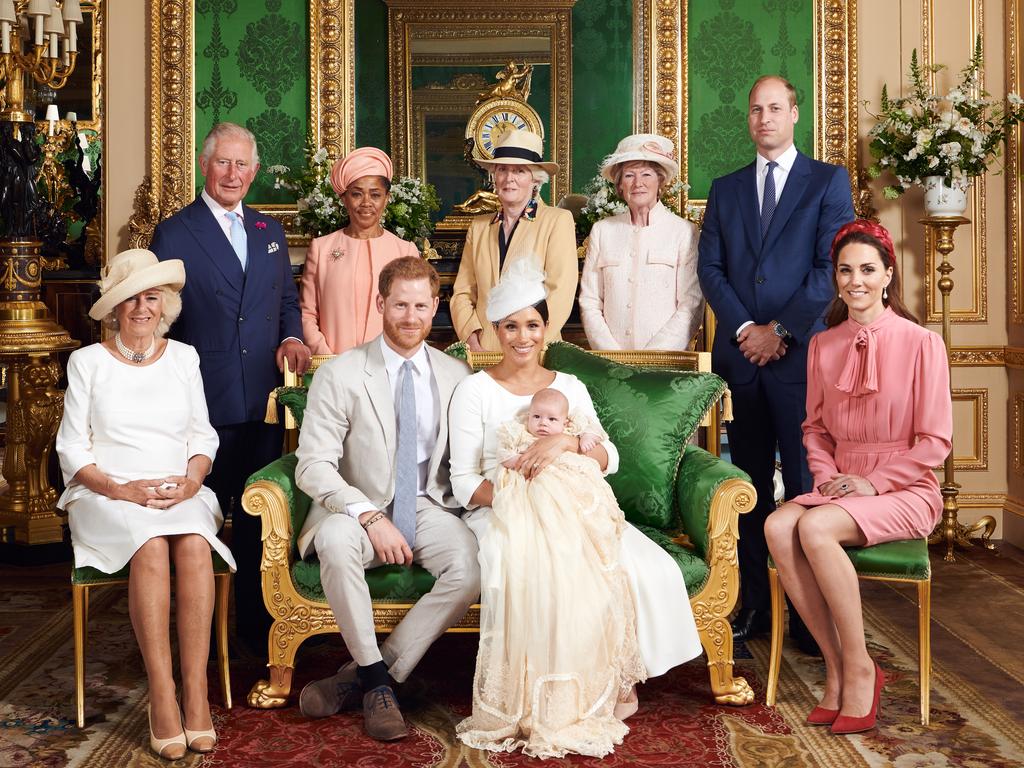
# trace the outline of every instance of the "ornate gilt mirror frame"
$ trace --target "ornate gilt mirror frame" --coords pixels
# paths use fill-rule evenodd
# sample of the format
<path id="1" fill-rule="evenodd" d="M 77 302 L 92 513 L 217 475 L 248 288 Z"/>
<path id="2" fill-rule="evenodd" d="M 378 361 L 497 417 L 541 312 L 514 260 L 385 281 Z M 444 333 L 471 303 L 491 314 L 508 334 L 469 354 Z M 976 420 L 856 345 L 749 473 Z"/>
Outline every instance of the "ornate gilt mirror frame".
<path id="1" fill-rule="evenodd" d="M 550 41 L 551 93 L 551 116 L 544 145 L 549 157 L 561 167 L 551 180 L 551 200 L 556 201 L 570 191 L 572 98 L 571 93 L 571 12 L 576 0 L 521 0 L 513 4 L 467 0 L 384 0 L 388 6 L 389 74 L 392 107 L 390 133 L 390 143 L 396 174 L 422 174 L 421 152 L 416 123 L 423 115 L 413 108 L 411 68 L 413 39 L 456 40 L 461 38 L 498 36 L 513 38 L 517 36 L 545 37 Z M 513 55 L 505 55 L 498 67 L 504 66 Z"/>
<path id="2" fill-rule="evenodd" d="M 150 80 L 152 85 L 150 174 L 136 193 L 136 211 L 130 223 L 134 244 L 147 243 L 156 223 L 191 201 L 195 187 L 194 162 L 196 151 L 194 132 L 193 40 L 195 0 L 161 0 L 150 4 L 151 45 Z M 559 94 L 552 122 L 558 121 L 547 143 L 563 166 L 553 186 L 558 195 L 568 191 L 571 166 L 570 116 L 571 112 L 571 0 L 522 0 L 513 7 L 484 0 L 454 0 L 425 3 L 421 0 L 388 0 L 391 41 L 390 60 L 392 95 L 391 145 L 399 173 L 412 168 L 412 115 L 408 107 L 408 25 L 418 23 L 455 28 L 466 16 L 497 25 L 538 24 L 538 16 L 554 29 L 558 43 L 555 50 L 565 81 L 553 77 L 553 90 Z M 814 0 L 816 87 L 814 110 L 815 157 L 845 166 L 850 170 L 856 208 L 862 216 L 871 210 L 866 181 L 858 174 L 857 151 L 858 92 L 857 81 L 856 0 Z M 669 137 L 680 147 L 681 175 L 687 177 L 687 33 L 685 4 L 675 0 L 633 0 L 634 131 L 653 131 Z M 310 0 L 310 110 L 314 140 L 341 155 L 355 146 L 354 41 L 354 0 Z M 267 211 L 289 223 L 295 206 L 273 206 Z M 535 9 L 542 4 L 565 8 L 545 15 Z M 683 201 L 701 205 L 703 200 Z"/>
<path id="3" fill-rule="evenodd" d="M 197 150 L 195 132 L 195 90 L 193 78 L 196 0 L 153 0 L 150 4 L 150 172 L 136 192 L 135 211 L 129 223 L 132 246 L 147 245 L 157 223 L 193 200 L 195 191 L 195 161 Z M 317 145 L 336 155 L 343 155 L 355 147 L 354 54 L 354 0 L 309 0 L 309 94 L 310 132 Z M 293 205 L 256 206 L 263 212 L 281 219 L 289 235 L 289 243 L 305 242 L 303 237 L 293 234 L 292 220 L 297 208 Z"/>

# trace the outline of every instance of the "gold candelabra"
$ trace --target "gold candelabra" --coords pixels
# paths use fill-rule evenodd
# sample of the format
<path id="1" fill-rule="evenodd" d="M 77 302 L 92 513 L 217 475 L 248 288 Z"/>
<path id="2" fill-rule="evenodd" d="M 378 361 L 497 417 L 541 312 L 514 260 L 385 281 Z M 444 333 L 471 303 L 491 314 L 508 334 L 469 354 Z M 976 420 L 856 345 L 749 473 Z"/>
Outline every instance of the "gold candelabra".
<path id="1" fill-rule="evenodd" d="M 0 497 L 0 524 L 13 526 L 15 541 L 28 545 L 62 541 L 61 519 L 55 514 L 56 493 L 49 483 L 48 458 L 63 409 L 63 392 L 56 387 L 62 374 L 56 353 L 79 346 L 51 316 L 41 298 L 41 244 L 36 235 L 39 204 L 34 185 L 37 172 L 34 165 L 40 154 L 35 144 L 34 115 L 26 111 L 24 101 L 26 77 L 56 90 L 64 87 L 77 61 L 77 29 L 83 18 L 78 0 L 0 0 L 0 139 L 7 169 L 0 209 L 7 230 L 0 242 L 0 363 L 5 367 L 8 390 L 3 472 L 8 487 Z M 44 151 L 52 152 L 57 144 L 51 135 Z"/>
<path id="2" fill-rule="evenodd" d="M 951 562 L 955 560 L 954 553 L 955 546 L 969 547 L 973 543 L 969 534 L 982 531 L 981 542 L 986 548 L 995 549 L 990 539 L 996 528 L 996 520 L 987 514 L 969 527 L 958 522 L 958 498 L 959 487 L 954 478 L 954 453 L 952 447 L 944 462 L 944 477 L 941 489 L 943 500 L 943 512 L 941 520 L 928 538 L 929 544 L 946 544 L 945 560 Z M 935 249 L 942 257 L 942 262 L 935 268 L 940 275 L 937 285 L 941 295 L 942 334 L 950 367 L 950 378 L 952 382 L 951 329 L 950 297 L 954 284 L 950 276 L 954 269 L 947 258 L 954 249 L 953 237 L 957 226 L 970 223 L 969 219 L 961 216 L 953 217 L 929 216 L 919 220 L 932 231 Z"/>

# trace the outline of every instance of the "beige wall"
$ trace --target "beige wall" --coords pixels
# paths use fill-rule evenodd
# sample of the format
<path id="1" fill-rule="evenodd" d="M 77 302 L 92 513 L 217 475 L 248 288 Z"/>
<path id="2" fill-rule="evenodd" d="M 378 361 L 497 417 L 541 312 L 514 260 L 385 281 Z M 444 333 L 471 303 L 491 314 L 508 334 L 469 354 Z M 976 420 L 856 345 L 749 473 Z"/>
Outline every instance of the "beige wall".
<path id="1" fill-rule="evenodd" d="M 956 249 L 951 257 L 955 285 L 952 296 L 954 346 L 982 349 L 961 351 L 961 357 L 986 358 L 995 365 L 958 365 L 954 371 L 957 479 L 961 484 L 961 519 L 968 522 L 989 513 L 999 520 L 998 533 L 1024 546 L 1024 310 L 1024 294 L 1013 322 L 1007 309 L 1011 296 L 1024 293 L 1018 276 L 1021 247 L 1021 225 L 1007 215 L 1008 200 L 1022 199 L 1021 182 L 1007 176 L 991 175 L 975 186 L 968 215 L 973 223 L 957 232 Z M 1021 73 L 1020 11 L 1023 0 L 858 0 L 858 95 L 876 107 L 883 82 L 895 93 L 903 86 L 912 50 L 917 48 L 924 62 L 946 63 L 951 70 L 937 74 L 937 87 L 945 90 L 970 55 L 975 33 L 983 33 L 987 65 L 984 86 L 997 96 L 1008 90 L 1024 91 Z M 107 0 L 106 178 L 106 253 L 125 248 L 134 192 L 148 170 L 148 3 L 137 0 Z M 938 330 L 939 297 L 920 219 L 923 213 L 920 191 L 912 191 L 896 202 L 882 199 L 880 182 L 872 182 L 879 218 L 892 232 L 900 254 L 909 306 Z M 866 135 L 874 120 L 863 108 L 860 115 L 861 163 L 869 158 Z M 1003 360 L 1018 361 L 1008 370 Z"/>

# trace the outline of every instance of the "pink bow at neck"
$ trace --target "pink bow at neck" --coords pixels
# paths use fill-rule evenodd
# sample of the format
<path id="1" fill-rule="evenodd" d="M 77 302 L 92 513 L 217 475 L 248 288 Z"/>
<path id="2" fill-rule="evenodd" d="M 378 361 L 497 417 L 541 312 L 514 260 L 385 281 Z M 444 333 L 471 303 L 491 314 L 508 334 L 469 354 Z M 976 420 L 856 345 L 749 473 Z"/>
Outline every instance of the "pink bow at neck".
<path id="1" fill-rule="evenodd" d="M 853 396 L 860 396 L 878 391 L 877 344 L 874 329 L 862 326 L 858 331 L 854 339 L 852 347 L 849 352 L 846 364 L 836 385 L 837 389 Z"/>
<path id="2" fill-rule="evenodd" d="M 667 152 L 662 149 L 659 144 L 653 141 L 649 141 L 641 145 L 641 150 L 649 152 L 666 158 L 674 161 L 675 159 L 672 152 Z"/>

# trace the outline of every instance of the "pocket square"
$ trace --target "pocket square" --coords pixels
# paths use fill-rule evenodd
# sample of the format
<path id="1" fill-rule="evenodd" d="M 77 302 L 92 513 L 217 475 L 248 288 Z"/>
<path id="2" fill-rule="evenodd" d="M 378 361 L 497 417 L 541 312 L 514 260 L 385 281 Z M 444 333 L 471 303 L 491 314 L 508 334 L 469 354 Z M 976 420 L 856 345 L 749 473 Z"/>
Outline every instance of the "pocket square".
<path id="1" fill-rule="evenodd" d="M 267 253 L 269 254 L 273 253 L 278 252 L 280 248 L 278 242 L 275 241 L 268 244 Z"/>

